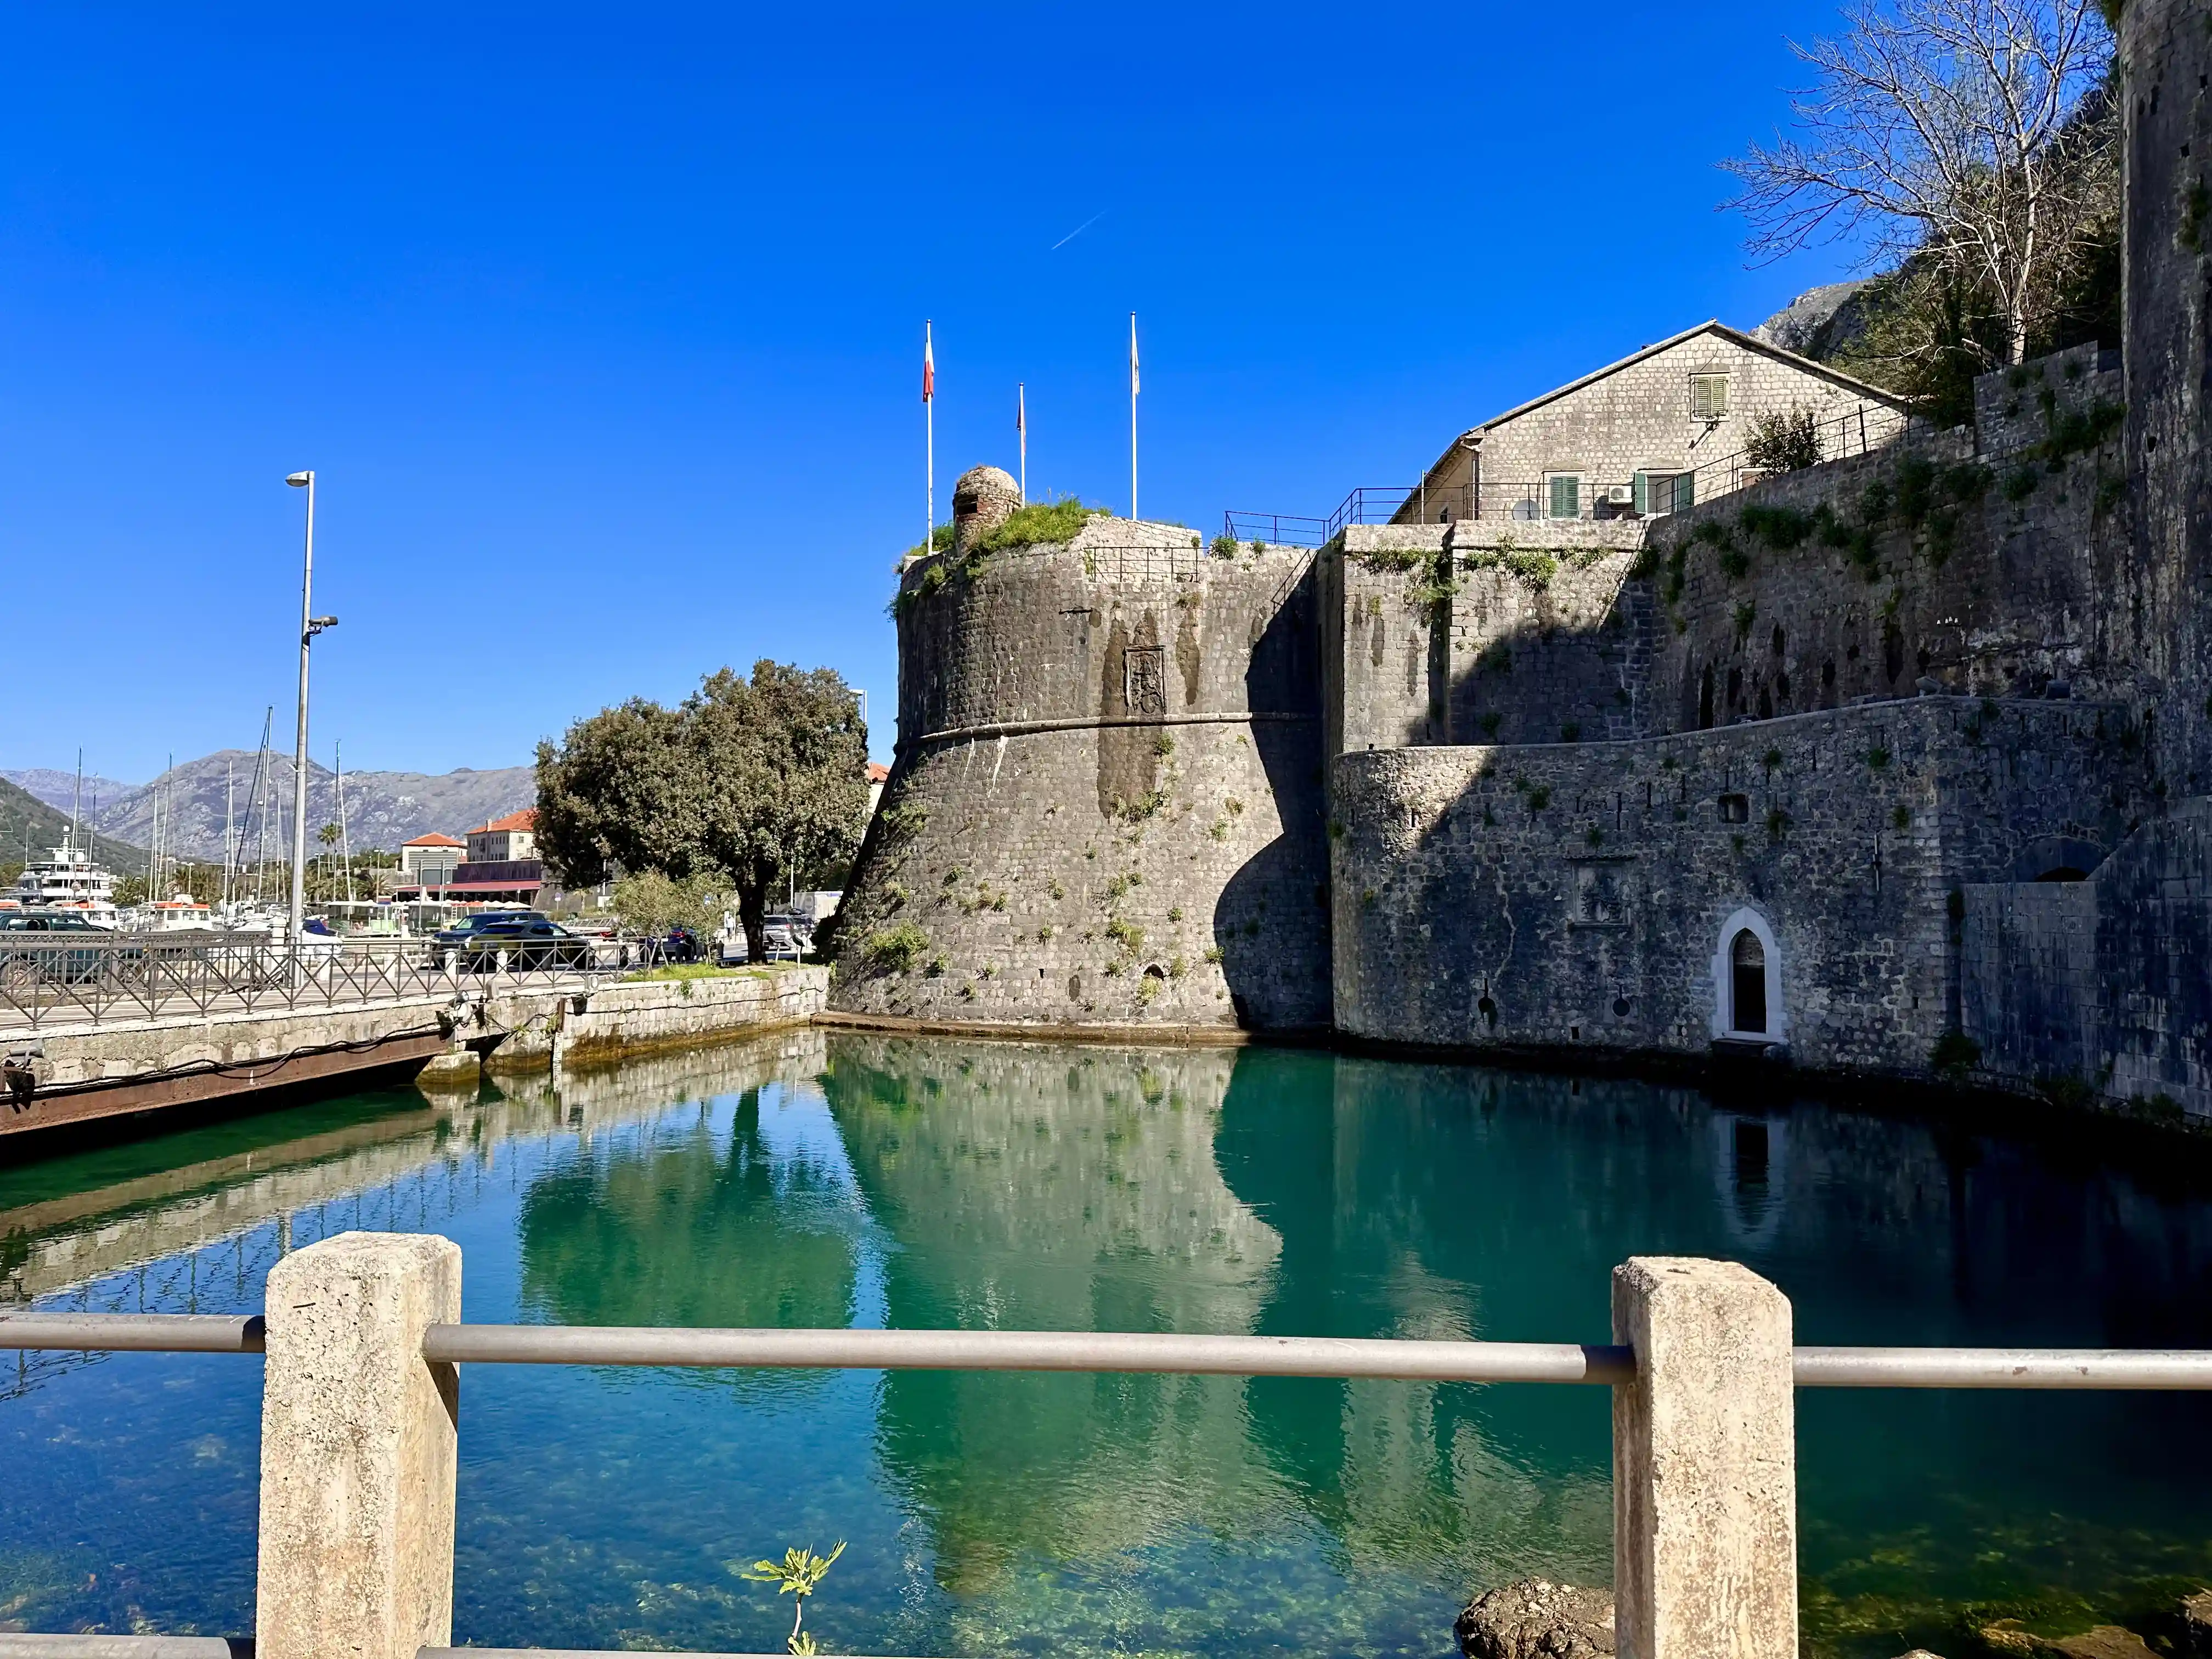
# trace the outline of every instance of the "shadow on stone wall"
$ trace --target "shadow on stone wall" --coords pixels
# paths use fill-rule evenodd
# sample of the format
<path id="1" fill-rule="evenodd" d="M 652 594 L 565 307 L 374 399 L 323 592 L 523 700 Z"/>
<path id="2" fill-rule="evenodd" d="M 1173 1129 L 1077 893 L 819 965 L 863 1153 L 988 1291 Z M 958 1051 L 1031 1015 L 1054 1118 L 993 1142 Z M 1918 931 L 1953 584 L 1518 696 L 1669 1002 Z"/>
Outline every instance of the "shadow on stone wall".
<path id="1" fill-rule="evenodd" d="M 1273 609 L 1252 647 L 1246 675 L 1247 706 L 1257 714 L 1272 712 L 1293 718 L 1254 720 L 1250 733 L 1283 827 L 1282 833 L 1230 876 L 1213 906 L 1212 928 L 1237 1024 L 1249 1029 L 1326 1028 L 1330 1023 L 1327 815 L 1316 617 L 1318 574 L 1310 562 L 1282 603 Z"/>

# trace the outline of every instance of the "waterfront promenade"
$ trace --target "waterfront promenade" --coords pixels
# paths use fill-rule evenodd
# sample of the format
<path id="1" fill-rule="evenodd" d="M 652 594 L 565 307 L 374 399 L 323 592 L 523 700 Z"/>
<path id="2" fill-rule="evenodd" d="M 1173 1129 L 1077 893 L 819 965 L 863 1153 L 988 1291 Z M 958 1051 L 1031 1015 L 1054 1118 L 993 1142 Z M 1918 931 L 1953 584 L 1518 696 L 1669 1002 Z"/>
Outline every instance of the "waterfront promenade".
<path id="1" fill-rule="evenodd" d="M 648 977 L 653 947 L 589 944 L 556 961 L 491 954 L 465 962 L 421 940 L 343 940 L 296 953 L 260 943 L 179 943 L 129 937 L 9 945 L 0 967 L 0 1055 L 4 1055 L 6 1091 L 0 1097 L 0 1137 L 346 1081 L 417 1073 L 462 1082 L 484 1065 L 511 1069 L 606 1062 L 630 1050 L 807 1019 L 822 1006 L 828 970 L 788 964 L 680 981 Z"/>

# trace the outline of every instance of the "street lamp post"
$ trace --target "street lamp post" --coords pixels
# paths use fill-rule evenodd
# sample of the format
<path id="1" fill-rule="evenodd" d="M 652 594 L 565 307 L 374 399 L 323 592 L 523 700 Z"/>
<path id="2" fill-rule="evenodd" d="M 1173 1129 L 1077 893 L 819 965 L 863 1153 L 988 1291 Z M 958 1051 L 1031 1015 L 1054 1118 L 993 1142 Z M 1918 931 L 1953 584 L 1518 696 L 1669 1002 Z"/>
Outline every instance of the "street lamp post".
<path id="1" fill-rule="evenodd" d="M 287 476 L 286 483 L 307 490 L 295 776 L 293 842 L 287 939 L 295 960 L 301 949 L 303 930 L 308 772 L 308 714 L 310 645 L 314 635 L 337 623 L 335 617 L 314 617 L 312 612 L 312 590 L 314 514 L 314 472 L 307 470 Z"/>

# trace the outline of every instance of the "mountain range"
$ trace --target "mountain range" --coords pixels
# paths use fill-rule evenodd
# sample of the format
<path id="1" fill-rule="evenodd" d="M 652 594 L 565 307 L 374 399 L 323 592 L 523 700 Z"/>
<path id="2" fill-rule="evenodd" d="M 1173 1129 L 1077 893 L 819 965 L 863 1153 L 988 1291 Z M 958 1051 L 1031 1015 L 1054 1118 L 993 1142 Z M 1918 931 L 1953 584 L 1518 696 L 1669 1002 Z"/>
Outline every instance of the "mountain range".
<path id="1" fill-rule="evenodd" d="M 41 801 L 66 813 L 70 810 L 80 783 L 76 773 L 56 769 L 36 768 L 29 769 L 0 769 L 0 778 L 20 787 Z M 112 804 L 142 786 L 90 774 L 82 779 L 82 803 L 88 816 L 103 804 Z"/>
<path id="2" fill-rule="evenodd" d="M 0 862 L 9 863 L 46 856 L 49 850 L 61 843 L 70 817 L 66 805 L 57 808 L 0 774 Z M 117 875 L 144 872 L 148 860 L 144 850 L 94 835 L 88 838 L 95 859 Z"/>
<path id="3" fill-rule="evenodd" d="M 147 784 L 135 787 L 103 781 L 98 811 L 86 816 L 100 834 L 142 849 L 151 845 L 157 807 L 166 816 L 165 849 L 175 857 L 221 860 L 227 816 L 244 831 L 248 858 L 259 848 L 270 860 L 289 857 L 292 763 L 289 755 L 272 753 L 259 794 L 255 793 L 256 751 L 225 750 L 179 765 Z M 391 849 L 432 830 L 459 837 L 467 830 L 535 802 L 534 775 L 528 766 L 479 770 L 462 769 L 443 775 L 349 770 L 343 780 L 346 830 L 353 850 Z M 0 786 L 40 799 L 59 823 L 66 820 L 75 775 L 40 769 L 0 772 Z M 319 850 L 314 834 L 338 818 L 333 774 L 310 760 L 308 823 L 311 853 Z M 0 855 L 18 856 L 23 830 L 17 821 L 9 842 L 6 796 L 0 794 Z M 144 854 L 134 851 L 128 856 L 143 868 Z"/>

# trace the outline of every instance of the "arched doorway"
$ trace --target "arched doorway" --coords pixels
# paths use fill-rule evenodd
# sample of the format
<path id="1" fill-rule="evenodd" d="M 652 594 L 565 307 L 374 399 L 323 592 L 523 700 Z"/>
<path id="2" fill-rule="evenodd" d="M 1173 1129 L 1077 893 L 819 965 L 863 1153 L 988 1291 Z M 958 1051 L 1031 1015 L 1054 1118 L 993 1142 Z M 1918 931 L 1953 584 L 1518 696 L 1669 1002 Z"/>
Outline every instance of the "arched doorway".
<path id="1" fill-rule="evenodd" d="M 1730 1029 L 1735 1032 L 1763 1035 L 1768 1031 L 1765 950 L 1757 935 L 1748 928 L 1740 929 L 1729 944 Z"/>
<path id="2" fill-rule="evenodd" d="M 1716 1040 L 1781 1043 L 1788 1042 L 1788 1012 L 1784 1000 L 1781 952 L 1773 926 L 1759 911 L 1746 905 L 1728 915 L 1718 928 L 1711 963 L 1711 1031 Z"/>

